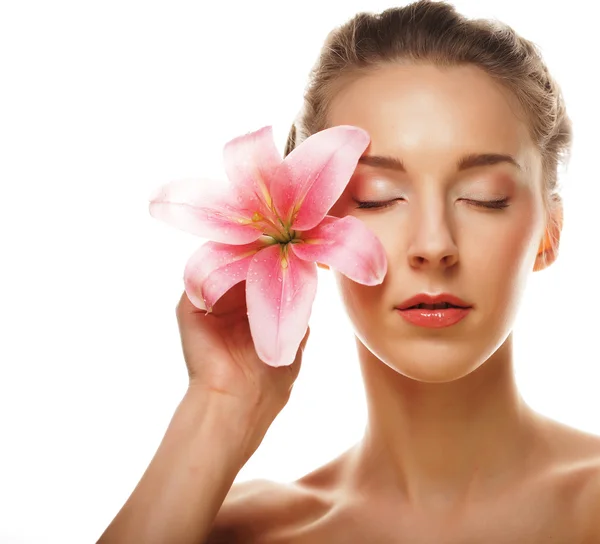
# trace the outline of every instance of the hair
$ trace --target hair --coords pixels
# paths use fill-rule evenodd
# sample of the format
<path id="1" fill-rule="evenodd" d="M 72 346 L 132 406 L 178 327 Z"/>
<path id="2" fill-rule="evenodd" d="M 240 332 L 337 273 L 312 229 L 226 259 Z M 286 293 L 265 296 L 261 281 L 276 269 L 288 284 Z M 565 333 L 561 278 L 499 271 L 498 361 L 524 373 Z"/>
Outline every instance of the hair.
<path id="1" fill-rule="evenodd" d="M 524 112 L 532 140 L 539 150 L 542 159 L 543 193 L 545 212 L 561 200 L 558 179 L 558 164 L 566 164 L 570 156 L 572 140 L 572 127 L 559 86 L 549 73 L 538 46 L 520 36 L 508 25 L 492 19 L 470 19 L 458 13 L 453 5 L 443 1 L 420 0 L 405 6 L 387 9 L 378 14 L 361 12 L 328 34 L 317 61 L 312 68 L 304 94 L 303 106 L 291 127 L 284 150 L 284 158 L 304 139 L 326 128 L 329 104 L 343 86 L 376 69 L 399 63 L 429 63 L 443 68 L 468 64 L 477 66 L 513 93 Z"/>

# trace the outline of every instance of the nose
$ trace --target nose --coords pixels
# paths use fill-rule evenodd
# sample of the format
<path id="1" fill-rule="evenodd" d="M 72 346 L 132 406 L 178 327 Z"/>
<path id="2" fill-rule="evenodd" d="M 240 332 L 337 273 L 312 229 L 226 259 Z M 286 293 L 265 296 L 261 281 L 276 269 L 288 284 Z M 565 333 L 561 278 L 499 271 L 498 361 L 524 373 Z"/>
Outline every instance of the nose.
<path id="1" fill-rule="evenodd" d="M 408 257 L 410 266 L 416 269 L 446 269 L 453 266 L 458 260 L 458 250 L 449 225 L 442 210 L 437 211 L 431 206 L 420 211 L 420 217 L 410 218 L 413 226 L 413 233 L 408 251 Z"/>

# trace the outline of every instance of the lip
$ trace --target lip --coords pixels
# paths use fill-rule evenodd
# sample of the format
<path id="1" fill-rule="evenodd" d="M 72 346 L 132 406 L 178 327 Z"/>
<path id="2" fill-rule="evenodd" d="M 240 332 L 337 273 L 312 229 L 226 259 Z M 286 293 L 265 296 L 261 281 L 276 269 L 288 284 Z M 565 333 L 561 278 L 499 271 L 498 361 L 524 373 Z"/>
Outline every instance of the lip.
<path id="1" fill-rule="evenodd" d="M 402 310 L 397 308 L 396 310 L 400 313 L 405 320 L 414 325 L 430 328 L 441 328 L 450 326 L 455 324 L 463 319 L 471 312 L 471 308 L 458 308 L 436 309 L 432 310 L 428 309 L 406 309 Z"/>
<path id="2" fill-rule="evenodd" d="M 443 293 L 432 295 L 425 293 L 420 293 L 406 300 L 396 307 L 399 310 L 404 311 L 411 307 L 422 303 L 425 304 L 435 304 L 445 302 L 464 308 L 471 308 L 471 305 L 458 297 L 449 293 Z M 435 312 L 448 311 L 446 310 L 432 310 L 422 309 L 420 311 L 430 312 L 437 311 Z"/>

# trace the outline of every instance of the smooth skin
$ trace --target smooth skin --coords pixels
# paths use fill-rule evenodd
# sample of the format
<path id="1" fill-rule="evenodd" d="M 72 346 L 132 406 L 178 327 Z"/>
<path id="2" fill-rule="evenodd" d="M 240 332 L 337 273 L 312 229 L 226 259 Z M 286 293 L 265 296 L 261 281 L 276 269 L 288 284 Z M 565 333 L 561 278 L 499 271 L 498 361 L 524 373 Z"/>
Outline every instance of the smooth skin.
<path id="1" fill-rule="evenodd" d="M 372 141 L 364 155 L 388 155 L 402 160 L 405 172 L 359 163 L 348 186 L 329 214 L 357 216 L 378 235 L 386 250 L 389 270 L 382 285 L 365 287 L 332 270 L 355 331 L 358 354 L 367 394 L 368 424 L 363 440 L 328 464 L 287 485 L 261 480 L 234 484 L 216 518 L 210 542 L 328 543 L 345 542 L 392 543 L 600 543 L 600 438 L 549 419 L 527 405 L 518 392 L 514 377 L 512 328 L 530 274 L 551 265 L 557 257 L 563 213 L 561 202 L 547 215 L 544 205 L 541 158 L 529 135 L 526 118 L 511 94 L 478 68 L 470 65 L 443 69 L 427 64 L 390 65 L 350 82 L 333 98 L 328 125 L 356 125 L 368 131 Z M 474 310 L 461 323 L 442 329 L 426 329 L 406 323 L 394 308 L 410 296 L 423 292 L 450 292 L 469 302 Z M 470 152 L 513 155 L 519 166 L 503 163 L 458 170 L 457 161 Z M 492 210 L 476 203 L 508 197 L 506 208 Z M 384 208 L 359 209 L 356 201 L 388 201 Z"/>

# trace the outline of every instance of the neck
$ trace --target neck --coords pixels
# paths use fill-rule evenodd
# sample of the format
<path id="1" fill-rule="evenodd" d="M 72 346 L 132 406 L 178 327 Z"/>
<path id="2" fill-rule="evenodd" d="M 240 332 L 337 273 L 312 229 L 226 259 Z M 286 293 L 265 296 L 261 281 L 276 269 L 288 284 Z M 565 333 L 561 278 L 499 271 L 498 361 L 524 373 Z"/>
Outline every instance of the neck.
<path id="1" fill-rule="evenodd" d="M 418 509 L 442 509 L 477 500 L 478 496 L 490 496 L 531 463 L 535 414 L 520 397 L 514 380 L 511 333 L 502 346 L 481 366 L 466 376 L 447 383 L 425 383 L 406 377 L 379 360 L 357 339 L 359 357 L 367 394 L 368 420 L 364 440 L 355 448 L 350 466 L 349 480 L 353 488 L 367 494 L 382 493 L 388 496 L 392 494 Z"/>

